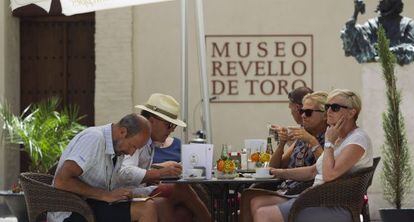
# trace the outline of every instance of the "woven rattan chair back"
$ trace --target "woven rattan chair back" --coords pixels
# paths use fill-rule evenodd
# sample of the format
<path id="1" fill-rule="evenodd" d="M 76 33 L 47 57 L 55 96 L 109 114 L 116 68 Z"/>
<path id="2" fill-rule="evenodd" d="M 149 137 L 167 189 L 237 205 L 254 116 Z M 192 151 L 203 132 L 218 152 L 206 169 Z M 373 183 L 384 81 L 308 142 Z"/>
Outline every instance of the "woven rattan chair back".
<path id="1" fill-rule="evenodd" d="M 21 173 L 19 177 L 25 196 L 29 219 L 30 222 L 35 222 L 38 216 L 45 212 L 76 212 L 83 216 L 88 222 L 93 222 L 95 221 L 92 209 L 90 207 L 86 202 L 86 201 L 79 196 L 73 193 L 57 189 L 52 186 L 53 176 L 48 174 L 32 173 Z"/>
<path id="2" fill-rule="evenodd" d="M 367 189 L 369 182 L 373 175 L 375 168 L 373 167 L 364 168 L 353 173 L 342 177 L 336 180 L 313 187 L 303 192 L 297 199 L 292 206 L 289 216 L 289 222 L 294 222 L 296 218 L 302 209 L 310 207 L 341 207 L 349 210 L 352 216 L 352 220 L 355 222 L 360 221 L 359 215 L 361 211 L 363 203 L 363 196 Z"/>

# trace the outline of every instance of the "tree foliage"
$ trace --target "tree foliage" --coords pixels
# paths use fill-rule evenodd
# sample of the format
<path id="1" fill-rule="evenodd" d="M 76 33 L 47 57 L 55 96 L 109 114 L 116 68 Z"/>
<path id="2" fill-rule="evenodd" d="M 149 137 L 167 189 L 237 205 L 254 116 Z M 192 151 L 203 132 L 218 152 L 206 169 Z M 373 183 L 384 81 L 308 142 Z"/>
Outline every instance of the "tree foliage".
<path id="1" fill-rule="evenodd" d="M 402 94 L 400 90 L 398 90 L 396 85 L 397 81 L 394 71 L 395 69 L 396 59 L 389 49 L 389 41 L 386 37 L 385 31 L 381 26 L 378 31 L 378 52 L 386 87 L 387 109 L 382 115 L 382 123 L 385 136 L 385 142 L 382 147 L 383 159 L 383 170 L 381 176 L 383 187 L 384 198 L 398 209 L 400 210 L 406 196 L 410 191 L 413 177 L 410 162 L 410 154 L 407 143 L 404 120 L 400 108 Z"/>
<path id="2" fill-rule="evenodd" d="M 26 108 L 20 116 L 14 115 L 7 103 L 0 104 L 0 117 L 4 123 L 3 128 L 8 142 L 16 144 L 21 144 L 31 157 L 30 171 L 46 173 L 55 163 L 71 139 L 79 132 L 85 128 L 77 122 L 83 117 L 78 117 L 78 107 L 74 106 L 65 107 L 61 112 L 57 112 L 60 102 L 59 98 L 54 97 L 38 103 L 30 105 Z"/>

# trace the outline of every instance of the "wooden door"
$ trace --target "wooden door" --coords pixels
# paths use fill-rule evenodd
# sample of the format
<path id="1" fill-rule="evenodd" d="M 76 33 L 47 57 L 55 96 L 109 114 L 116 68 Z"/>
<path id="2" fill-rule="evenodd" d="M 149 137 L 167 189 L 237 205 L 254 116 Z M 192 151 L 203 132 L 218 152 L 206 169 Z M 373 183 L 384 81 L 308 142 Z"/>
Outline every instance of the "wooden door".
<path id="1" fill-rule="evenodd" d="M 62 16 L 34 17 L 22 17 L 20 23 L 21 45 L 21 111 L 30 104 L 52 96 L 59 96 L 62 100 L 62 104 L 67 105 L 71 104 L 79 107 L 80 111 L 80 115 L 87 115 L 80 123 L 90 126 L 94 125 L 94 101 L 95 79 L 95 65 L 94 42 L 95 24 L 94 13 L 81 15 L 68 17 Z"/>

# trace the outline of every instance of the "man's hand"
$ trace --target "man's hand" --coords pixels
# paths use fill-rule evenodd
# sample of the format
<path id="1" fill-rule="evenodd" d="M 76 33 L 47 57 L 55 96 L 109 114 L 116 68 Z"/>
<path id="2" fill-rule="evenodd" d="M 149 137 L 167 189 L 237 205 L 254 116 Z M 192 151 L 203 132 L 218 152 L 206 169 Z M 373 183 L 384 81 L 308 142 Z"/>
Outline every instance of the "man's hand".
<path id="1" fill-rule="evenodd" d="M 131 199 L 133 196 L 132 189 L 124 188 L 119 188 L 114 190 L 105 192 L 103 194 L 101 200 L 105 201 L 109 203 L 121 200 Z"/>
<path id="2" fill-rule="evenodd" d="M 153 183 L 157 182 L 163 177 L 171 177 L 169 176 L 178 177 L 182 172 L 182 166 L 179 164 L 173 161 L 167 161 L 167 162 L 160 164 L 156 165 L 160 167 L 159 169 L 153 169 L 147 170 L 146 174 L 143 180 L 143 182 L 148 183 Z"/>
<path id="3" fill-rule="evenodd" d="M 182 166 L 178 163 L 174 161 L 168 161 L 161 163 L 155 165 L 157 165 L 163 167 L 173 167 L 182 169 Z"/>
<path id="4" fill-rule="evenodd" d="M 182 172 L 182 166 L 180 164 L 176 163 L 169 163 L 166 167 L 156 170 L 159 171 L 160 179 L 161 177 L 170 176 L 179 176 Z"/>

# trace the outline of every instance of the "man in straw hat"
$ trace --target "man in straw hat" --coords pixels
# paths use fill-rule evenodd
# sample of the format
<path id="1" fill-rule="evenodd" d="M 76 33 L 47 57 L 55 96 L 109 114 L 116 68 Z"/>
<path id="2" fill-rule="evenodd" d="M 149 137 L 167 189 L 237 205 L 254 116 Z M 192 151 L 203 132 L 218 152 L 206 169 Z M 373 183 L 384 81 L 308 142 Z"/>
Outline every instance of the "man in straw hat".
<path id="1" fill-rule="evenodd" d="M 171 133 L 175 130 L 176 126 L 186 127 L 186 123 L 177 118 L 180 111 L 180 104 L 171 96 L 158 93 L 153 93 L 144 105 L 138 105 L 134 107 L 142 110 L 141 115 L 147 118 L 151 126 L 151 137 L 147 144 L 137 152 L 130 156 L 126 157 L 121 168 L 119 181 L 124 185 L 138 186 L 145 187 L 147 194 L 151 195 L 160 194 L 159 196 L 166 197 L 167 201 L 161 202 L 163 211 L 159 211 L 161 218 L 178 218 L 177 212 L 184 212 L 173 208 L 174 206 L 183 205 L 193 213 L 197 221 L 211 221 L 211 216 L 207 208 L 198 196 L 196 192 L 188 185 L 178 184 L 163 184 L 156 186 L 148 186 L 148 184 L 156 184 L 161 178 L 170 177 L 178 177 L 182 171 L 182 167 L 178 162 L 169 161 L 158 164 L 156 168 L 151 168 L 154 154 L 155 147 L 161 147 Z"/>

